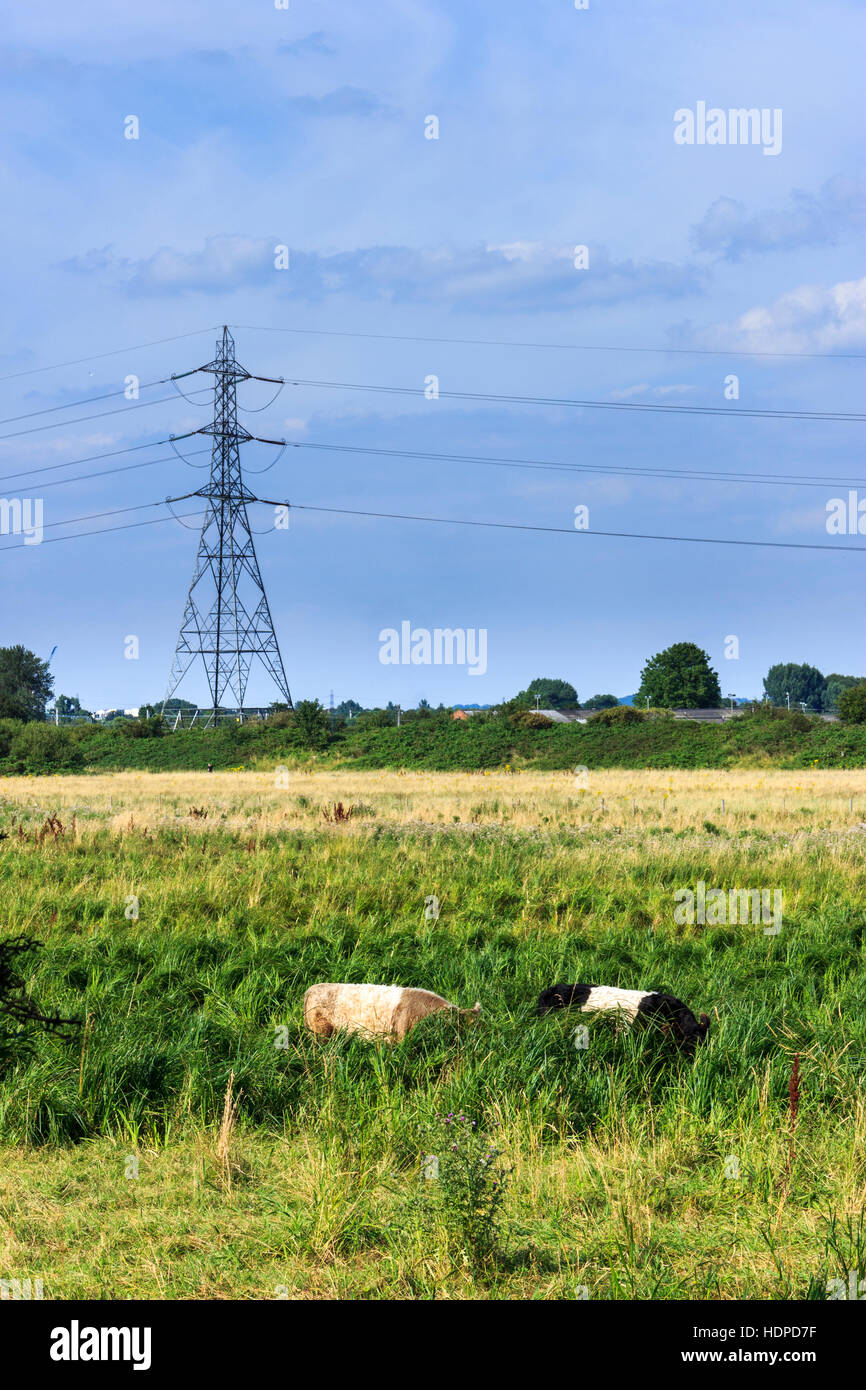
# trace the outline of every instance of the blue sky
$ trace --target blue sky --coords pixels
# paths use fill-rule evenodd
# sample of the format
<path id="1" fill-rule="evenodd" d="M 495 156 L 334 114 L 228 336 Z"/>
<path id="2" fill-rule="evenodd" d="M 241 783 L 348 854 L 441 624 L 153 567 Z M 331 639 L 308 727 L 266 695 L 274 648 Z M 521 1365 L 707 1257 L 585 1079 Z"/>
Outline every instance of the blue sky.
<path id="1" fill-rule="evenodd" d="M 423 398 L 428 375 L 445 391 L 776 410 L 860 411 L 866 338 L 866 176 L 862 143 L 863 4 L 765 0 L 698 8 L 686 0 L 505 3 L 291 0 L 289 9 L 198 0 L 133 7 L 53 1 L 9 15 L 2 38 L 2 266 L 5 331 L 0 350 L 2 420 L 121 389 L 129 373 L 146 383 L 210 360 L 219 323 L 232 324 L 240 363 L 261 375 L 416 388 L 417 396 L 288 385 L 270 408 L 241 418 L 251 432 L 300 442 L 628 468 L 804 474 L 819 487 L 514 468 L 292 448 L 251 487 L 297 503 L 572 528 L 575 505 L 588 506 L 590 533 L 548 534 L 294 513 L 289 531 L 274 531 L 269 509 L 253 509 L 259 557 L 293 696 L 365 702 L 495 702 L 541 674 L 571 679 L 581 696 L 635 691 L 646 657 L 675 641 L 693 640 L 710 652 L 725 691 L 754 695 L 772 662 L 810 661 L 826 672 L 866 673 L 861 626 L 852 620 L 864 562 L 850 553 L 721 547 L 593 537 L 592 529 L 851 545 L 859 538 L 827 536 L 825 504 L 862 478 L 863 424 L 636 412 Z M 53 660 L 57 688 L 92 707 L 136 704 L 163 694 L 195 556 L 197 533 L 172 522 L 38 546 L 0 537 L 1 645 L 20 642 Z M 73 422 L 125 404 L 123 398 L 0 425 L 0 497 L 44 498 L 45 539 L 150 517 L 136 512 L 72 526 L 55 523 L 186 493 L 203 478 L 158 442 L 208 421 L 205 395 Z M 415 627 L 487 629 L 487 672 L 381 664 L 379 632 L 406 620 Z M 782 148 L 675 143 L 675 111 L 706 106 L 782 111 Z M 437 343 L 436 338 L 606 346 L 616 351 Z M 198 335 L 45 372 L 34 369 L 184 334 Z M 268 701 L 274 691 L 253 668 L 247 702 Z M 56 465 L 143 444 L 153 447 L 69 468 Z M 252 469 L 270 463 L 275 451 L 250 445 L 243 456 Z M 179 694 L 205 700 L 204 676 L 191 673 Z M 272 390 L 249 383 L 240 399 L 258 408 Z M 275 246 L 289 246 L 290 269 L 275 269 Z M 727 375 L 739 377 L 739 400 L 725 403 Z M 589 267 L 574 268 L 574 246 L 589 247 Z M 127 636 L 139 637 L 139 659 L 124 658 Z M 139 139 L 124 138 L 127 116 L 139 118 Z M 438 117 L 439 139 L 424 138 L 427 116 Z M 728 636 L 739 638 L 739 659 L 725 659 Z M 149 466 L 81 479 L 135 461 Z"/>

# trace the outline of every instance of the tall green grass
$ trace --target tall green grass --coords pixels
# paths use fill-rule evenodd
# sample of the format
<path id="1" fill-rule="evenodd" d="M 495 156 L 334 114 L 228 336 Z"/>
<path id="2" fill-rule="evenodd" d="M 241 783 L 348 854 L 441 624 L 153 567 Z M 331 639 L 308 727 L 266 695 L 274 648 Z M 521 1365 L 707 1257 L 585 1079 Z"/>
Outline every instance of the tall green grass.
<path id="1" fill-rule="evenodd" d="M 524 1250 L 551 1237 L 561 1190 L 545 1197 L 547 1175 L 591 1152 L 597 1157 L 575 1177 L 568 1219 L 605 1231 L 604 1297 L 683 1297 L 683 1274 L 668 1277 L 660 1251 L 684 1240 L 690 1297 L 716 1296 L 720 1274 L 704 1282 L 677 1216 L 686 1191 L 691 1217 L 737 1245 L 736 1211 L 745 1194 L 776 1244 L 788 1238 L 777 1222 L 787 1141 L 789 1075 L 794 1054 L 801 1054 L 802 1093 L 788 1201 L 799 1212 L 843 1220 L 862 1192 L 862 1098 L 865 1054 L 863 865 L 857 849 L 828 844 L 689 838 L 548 835 L 486 829 L 428 833 L 405 831 L 296 832 L 249 841 L 215 829 L 192 839 L 177 831 L 116 835 L 100 829 L 78 843 L 9 839 L 0 850 L 0 924 L 40 940 L 28 988 L 43 1007 L 87 1021 L 75 1044 L 36 1035 L 0 1079 L 0 1144 L 55 1149 L 102 1141 L 163 1151 L 212 1131 L 232 1071 L 240 1098 L 240 1141 L 309 1146 L 337 1188 L 348 1173 L 412 1185 L 432 1115 L 453 1110 L 497 1121 L 522 1171 L 512 1216 Z M 433 1016 L 400 1044 L 374 1044 L 340 1034 L 325 1043 L 304 1031 L 301 1004 L 307 986 L 326 979 L 399 983 L 433 989 L 464 1007 L 481 1000 L 481 1022 L 471 1027 Z M 575 1046 L 573 1017 L 535 1017 L 536 996 L 549 984 L 573 980 L 668 990 L 712 1016 L 711 1041 L 688 1060 L 656 1032 L 623 1032 L 602 1018 L 590 1023 L 588 1048 Z M 781 888 L 786 901 L 782 932 L 768 937 L 759 926 L 680 927 L 673 922 L 674 892 L 700 878 L 710 885 Z M 622 1164 L 632 1173 L 630 1196 L 667 1225 L 661 1245 L 648 1244 L 628 1203 L 613 1197 Z M 814 1250 L 784 1276 L 801 1294 L 827 1257 L 816 1235 Z M 369 1229 L 387 1228 L 388 1185 L 365 1199 Z M 785 1295 L 767 1246 L 763 1296 Z M 743 1176 L 726 1182 L 724 1163 L 739 1154 Z M 433 893 L 440 901 L 439 920 L 428 920 L 423 903 Z M 559 1262 L 556 1288 L 581 1280 Z M 641 1153 L 654 1179 L 645 1191 L 639 1173 Z M 138 919 L 124 916 L 132 895 L 138 899 Z"/>

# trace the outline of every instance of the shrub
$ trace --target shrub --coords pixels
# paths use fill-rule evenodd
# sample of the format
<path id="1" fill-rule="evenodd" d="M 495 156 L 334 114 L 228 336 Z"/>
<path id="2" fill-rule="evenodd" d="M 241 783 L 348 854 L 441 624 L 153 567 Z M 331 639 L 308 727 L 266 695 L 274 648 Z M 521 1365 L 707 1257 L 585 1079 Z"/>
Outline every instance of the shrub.
<path id="1" fill-rule="evenodd" d="M 532 729 L 550 728 L 555 722 L 539 711 L 523 710 L 515 713 L 510 716 L 511 723 L 516 727 Z"/>
<path id="2" fill-rule="evenodd" d="M 100 724 L 95 722 L 83 721 L 64 726 L 72 739 L 76 743 L 80 743 L 85 741 L 92 737 L 97 736 L 102 732 Z"/>
<path id="3" fill-rule="evenodd" d="M 866 723 L 866 682 L 862 682 L 848 688 L 840 695 L 838 703 L 840 717 L 847 723 Z"/>
<path id="4" fill-rule="evenodd" d="M 165 721 L 160 713 L 149 718 L 136 719 L 125 721 L 119 724 L 119 731 L 122 736 L 129 738 L 148 738 L 161 737 L 165 731 Z"/>
<path id="5" fill-rule="evenodd" d="M 266 726 L 270 728 L 284 729 L 292 727 L 294 723 L 294 714 L 286 710 L 280 710 L 268 716 L 265 721 Z"/>
<path id="6" fill-rule="evenodd" d="M 0 721 L 0 758 L 7 757 L 14 737 L 19 730 L 24 727 L 22 721 L 11 718 L 2 718 Z"/>
<path id="7" fill-rule="evenodd" d="M 617 705 L 617 706 L 601 710 L 595 714 L 587 721 L 589 725 L 616 725 L 641 722 L 646 718 L 643 713 L 627 705 Z"/>
<path id="8" fill-rule="evenodd" d="M 386 710 L 377 708 L 358 715 L 353 721 L 353 728 L 365 730 L 388 727 L 395 723 L 394 717 Z"/>
<path id="9" fill-rule="evenodd" d="M 21 727 L 13 736 L 9 750 L 8 759 L 14 772 L 35 774 L 74 770 L 84 765 L 84 757 L 77 743 L 66 728 L 42 722 L 29 722 Z"/>
<path id="10" fill-rule="evenodd" d="M 797 731 L 805 731 L 811 729 L 818 721 L 808 717 L 802 711 L 777 707 L 765 701 L 751 706 L 746 717 L 757 721 L 776 722 L 783 731 L 785 728 Z"/>

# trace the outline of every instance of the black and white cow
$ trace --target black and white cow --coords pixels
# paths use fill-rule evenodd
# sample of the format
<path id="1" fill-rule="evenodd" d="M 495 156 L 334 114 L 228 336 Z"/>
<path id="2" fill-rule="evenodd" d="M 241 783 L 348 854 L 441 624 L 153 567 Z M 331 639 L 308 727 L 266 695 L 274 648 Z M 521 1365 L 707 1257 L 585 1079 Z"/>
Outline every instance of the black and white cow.
<path id="1" fill-rule="evenodd" d="M 697 1020 L 691 1010 L 677 998 L 665 992 L 618 989 L 614 987 L 579 984 L 558 984 L 543 991 L 539 997 L 537 1011 L 539 1017 L 555 1010 L 572 1008 L 584 1013 L 615 1012 L 630 1025 L 640 1021 L 655 1021 L 683 1048 L 690 1051 L 707 1037 L 710 1025 L 710 1018 L 702 1012 Z"/>

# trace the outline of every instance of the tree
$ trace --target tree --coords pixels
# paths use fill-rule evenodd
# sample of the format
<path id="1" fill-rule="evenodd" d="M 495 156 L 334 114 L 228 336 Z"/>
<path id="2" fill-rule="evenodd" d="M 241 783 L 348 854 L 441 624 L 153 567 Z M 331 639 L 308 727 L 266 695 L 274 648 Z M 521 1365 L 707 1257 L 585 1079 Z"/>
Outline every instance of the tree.
<path id="1" fill-rule="evenodd" d="M 846 676 L 836 673 L 832 673 L 827 676 L 824 696 L 823 711 L 838 713 L 840 698 L 844 691 L 863 682 L 863 677 Z"/>
<path id="2" fill-rule="evenodd" d="M 848 723 L 866 723 L 866 681 L 862 681 L 843 691 L 839 699 L 839 711 L 841 719 Z"/>
<path id="3" fill-rule="evenodd" d="M 339 718 L 348 720 L 352 719 L 362 712 L 362 706 L 357 702 L 351 699 L 343 701 L 335 707 L 335 715 Z"/>
<path id="4" fill-rule="evenodd" d="M 91 711 L 83 709 L 77 696 L 69 696 L 58 694 L 55 701 L 55 708 L 58 712 L 61 719 L 71 717 L 91 717 Z"/>
<path id="5" fill-rule="evenodd" d="M 53 679 L 50 675 L 47 662 L 41 661 L 33 652 L 20 645 L 0 649 L 0 717 L 13 718 L 25 721 L 45 719 L 45 705 L 53 692 Z"/>
<path id="6" fill-rule="evenodd" d="M 635 697 L 635 704 L 669 708 L 718 708 L 721 703 L 721 692 L 717 673 L 710 667 L 708 654 L 693 643 L 683 642 L 675 644 L 650 658 L 641 674 L 641 685 Z"/>
<path id="7" fill-rule="evenodd" d="M 353 721 L 353 726 L 362 729 L 389 727 L 396 723 L 396 715 L 392 716 L 387 709 L 375 708 L 371 710 L 363 711 Z"/>
<path id="8" fill-rule="evenodd" d="M 295 707 L 294 726 L 303 745 L 311 749 L 321 748 L 327 743 L 329 735 L 329 726 L 328 713 L 318 700 L 302 700 Z"/>
<path id="9" fill-rule="evenodd" d="M 615 707 L 619 705 L 618 697 L 608 694 L 597 694 L 586 701 L 583 708 L 594 710 L 602 710 Z"/>
<path id="10" fill-rule="evenodd" d="M 578 698 L 576 688 L 565 680 L 550 678 L 536 678 L 531 681 L 526 690 L 519 693 L 514 699 L 526 707 L 536 708 L 536 702 L 539 708 L 550 708 L 554 709 L 577 706 Z"/>
<path id="11" fill-rule="evenodd" d="M 764 687 L 767 697 L 774 705 L 787 706 L 788 696 L 792 705 L 804 703 L 811 709 L 818 711 L 822 710 L 826 691 L 826 679 L 818 669 L 808 664 L 780 663 L 772 666 L 764 679 Z"/>

